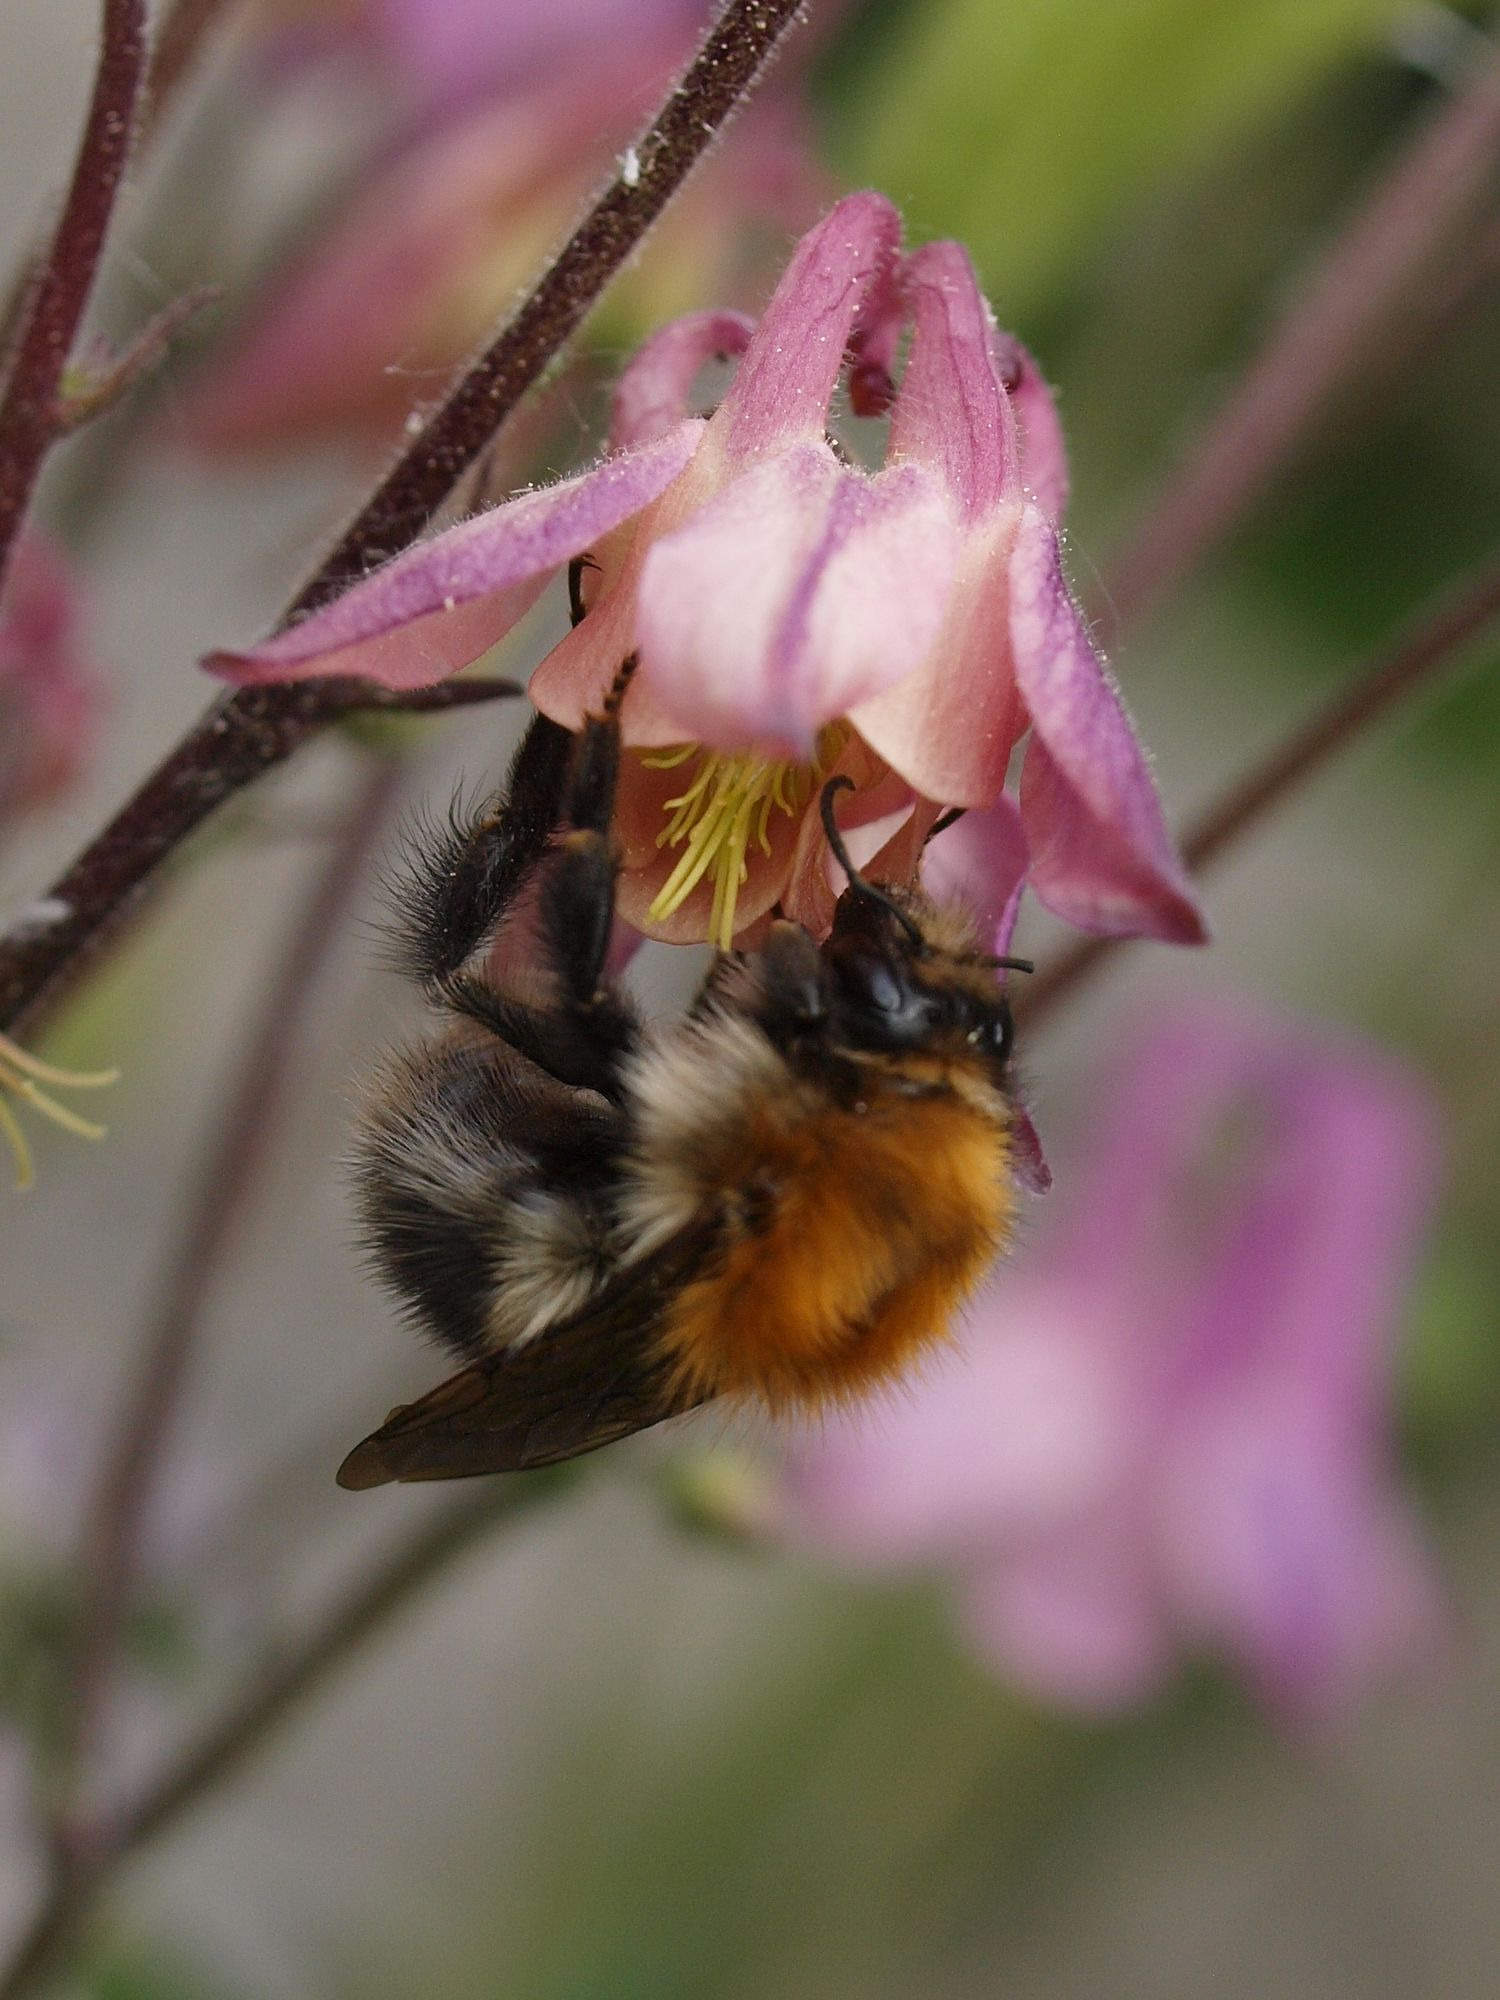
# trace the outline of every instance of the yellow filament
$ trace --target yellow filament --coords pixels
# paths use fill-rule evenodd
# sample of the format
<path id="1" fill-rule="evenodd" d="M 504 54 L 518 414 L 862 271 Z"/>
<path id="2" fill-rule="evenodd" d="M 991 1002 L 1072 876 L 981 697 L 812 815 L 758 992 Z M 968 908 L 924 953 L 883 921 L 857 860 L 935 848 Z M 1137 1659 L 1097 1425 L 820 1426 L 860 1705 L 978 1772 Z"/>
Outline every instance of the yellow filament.
<path id="1" fill-rule="evenodd" d="M 845 732 L 836 725 L 822 732 L 812 764 L 773 759 L 750 753 L 720 753 L 692 743 L 643 754 L 642 762 L 651 769 L 675 769 L 697 759 L 697 767 L 683 791 L 663 805 L 668 823 L 657 836 L 656 845 L 685 850 L 647 911 L 650 921 L 660 921 L 673 914 L 712 870 L 713 888 L 708 937 L 721 951 L 731 949 L 739 890 L 748 876 L 747 856 L 752 840 L 765 857 L 771 854 L 770 823 L 773 810 L 795 820 L 844 739 Z"/>
<path id="2" fill-rule="evenodd" d="M 51 1122 L 77 1136 L 94 1141 L 104 1138 L 106 1127 L 80 1116 L 40 1087 L 43 1083 L 59 1088 L 101 1088 L 118 1081 L 119 1071 L 75 1072 L 45 1063 L 0 1033 L 0 1136 L 10 1149 L 15 1165 L 17 1190 L 26 1190 L 34 1180 L 31 1152 L 21 1124 L 6 1099 L 6 1093 L 26 1103 Z"/>

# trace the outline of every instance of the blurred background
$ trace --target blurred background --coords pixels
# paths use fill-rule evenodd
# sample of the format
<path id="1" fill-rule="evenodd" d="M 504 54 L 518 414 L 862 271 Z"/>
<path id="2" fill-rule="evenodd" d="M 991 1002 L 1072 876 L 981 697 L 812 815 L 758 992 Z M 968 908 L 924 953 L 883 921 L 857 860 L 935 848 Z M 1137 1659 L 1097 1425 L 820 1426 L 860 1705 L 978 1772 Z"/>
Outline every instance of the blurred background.
<path id="1" fill-rule="evenodd" d="M 1368 1043 L 1431 1099 L 1444 1143 L 1443 1199 L 1389 1301 L 1391 1426 L 1444 1608 L 1427 1645 L 1314 1729 L 1289 1728 L 1211 1648 L 1106 1714 L 1023 1688 L 972 1642 L 940 1564 L 855 1568 L 781 1533 L 776 1439 L 709 1425 L 610 1452 L 416 1593 L 237 1769 L 118 1873 L 58 1990 L 125 2000 L 408 1994 L 574 2000 L 1136 1995 L 1489 1996 L 1500 1965 L 1500 1672 L 1497 1280 L 1500 1276 L 1500 651 L 1493 636 L 1308 784 L 1206 879 L 1211 949 L 1125 946 L 1026 1043 L 1025 1076 L 1062 1200 L 1097 1122 L 1099 1077 L 1174 1008 L 1220 1004 Z M 841 189 L 878 185 L 904 209 L 909 240 L 965 239 L 1002 324 L 1023 336 L 1056 389 L 1073 465 L 1070 561 L 1180 826 L 1495 543 L 1500 506 L 1500 138 L 1429 232 L 1250 504 L 1180 577 L 1145 577 L 1138 538 L 1170 476 L 1384 183 L 1492 60 L 1490 10 L 1353 1 L 814 0 L 767 87 L 495 454 L 493 490 L 568 470 L 598 449 L 612 371 L 661 317 L 710 300 L 756 307 L 798 233 Z M 402 811 L 500 773 L 520 718 L 509 705 L 329 737 L 218 815 L 43 1044 L 52 1062 L 121 1069 L 100 1147 L 33 1124 L 38 1186 L 0 1203 L 0 1927 L 19 1933 L 42 1886 L 34 1820 L 77 1602 L 71 1567 L 100 1450 L 164 1301 L 192 1205 L 223 1170 L 224 1107 L 306 910 L 342 842 L 351 870 L 267 1079 L 259 1158 L 204 1287 L 188 1379 L 160 1464 L 120 1678 L 101 1719 L 96 1796 L 120 1796 L 373 1560 L 453 1496 L 333 1488 L 342 1451 L 437 1371 L 359 1268 L 341 1159 L 361 1074 L 420 1009 L 380 962 L 378 870 Z M 33 899 L 200 712 L 213 691 L 193 662 L 265 631 L 451 367 L 513 298 L 653 105 L 707 10 L 692 4 L 271 1 L 221 9 L 118 210 L 95 320 L 118 343 L 190 286 L 222 286 L 142 389 L 53 458 L 38 520 L 65 556 L 90 750 L 0 827 L 0 907 Z M 0 20 L 0 205 L 10 268 L 51 222 L 87 101 L 97 9 L 81 0 L 15 0 Z M 499 667 L 523 673 L 566 620 L 560 588 L 505 645 Z M 661 1005 L 696 975 L 663 950 L 638 975 Z M 1062 929 L 1027 909 L 1018 945 L 1046 960 Z"/>

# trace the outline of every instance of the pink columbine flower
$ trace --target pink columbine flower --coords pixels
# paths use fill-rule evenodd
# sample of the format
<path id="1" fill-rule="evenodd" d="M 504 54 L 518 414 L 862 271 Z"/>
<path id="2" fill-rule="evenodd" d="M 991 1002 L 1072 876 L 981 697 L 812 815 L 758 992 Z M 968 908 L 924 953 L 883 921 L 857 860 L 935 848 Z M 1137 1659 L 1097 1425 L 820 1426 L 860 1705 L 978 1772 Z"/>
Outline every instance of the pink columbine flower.
<path id="1" fill-rule="evenodd" d="M 620 58 L 652 36 L 669 33 L 685 48 L 712 13 L 704 0 L 505 0 L 502 6 L 494 0 L 359 0 L 351 27 L 422 102 L 439 105 L 461 102 L 480 93 L 520 95 L 562 73 Z"/>
<path id="2" fill-rule="evenodd" d="M 1400 1494 L 1391 1441 L 1392 1320 L 1433 1199 L 1436 1156 L 1431 1108 L 1420 1090 L 1368 1052 L 1218 1012 L 1168 1023 L 1151 1036 L 1112 1095 L 1052 1236 L 1014 1269 L 1001 1268 L 973 1308 L 968 1342 L 939 1363 L 899 1409 L 834 1424 L 793 1458 L 786 1495 L 795 1539 L 860 1561 L 950 1566 L 978 1651 L 1043 1698 L 1093 1711 L 1122 1707 L 1154 1691 L 1182 1652 L 1208 1647 L 1229 1656 L 1276 1712 L 1303 1725 L 1335 1718 L 1375 1676 L 1429 1648 L 1443 1618 L 1421 1536 Z"/>
<path id="3" fill-rule="evenodd" d="M 371 163 L 338 211 L 265 286 L 241 325 L 188 391 L 177 420 L 198 448 L 235 450 L 317 439 L 386 445 L 419 399 L 440 394 L 456 366 L 489 334 L 639 133 L 644 118 L 688 57 L 708 10 L 698 0 L 568 0 L 550 6 L 481 4 L 475 0 L 389 0 L 362 9 L 347 31 L 375 43 L 398 124 L 416 103 L 428 114 Z M 736 291 L 763 260 L 749 245 L 804 227 L 828 200 L 800 93 L 798 73 L 781 66 L 770 90 L 754 103 L 672 206 L 636 267 L 623 276 L 624 323 L 638 325 Z M 614 32 L 613 15 L 629 12 L 629 33 Z"/>
<path id="4" fill-rule="evenodd" d="M 951 805 L 990 814 L 1004 873 L 1023 833 L 1032 888 L 1052 910 L 1086 929 L 1194 941 L 1204 935 L 1143 755 L 1062 574 L 1058 527 L 1067 477 L 1053 404 L 1028 354 L 996 331 L 964 250 L 945 242 L 900 255 L 898 215 L 881 195 L 850 195 L 802 239 L 758 326 L 732 314 L 692 314 L 656 334 L 625 371 L 616 393 L 609 455 L 588 474 L 514 500 L 409 551 L 282 636 L 208 664 L 240 682 L 348 672 L 400 687 L 422 686 L 469 662 L 507 630 L 561 562 L 585 552 L 594 560 L 588 616 L 543 662 L 531 685 L 537 707 L 571 728 L 599 704 L 623 656 L 641 659 L 623 714 L 630 759 L 620 798 L 623 915 L 650 935 L 730 942 L 776 903 L 817 932 L 826 927 L 834 898 L 815 798 L 828 775 L 847 773 L 856 787 L 840 818 L 866 835 L 855 855 L 886 879 L 911 879 L 936 816 Z M 853 463 L 828 434 L 834 397 L 844 378 L 856 412 L 890 412 L 882 465 L 872 473 Z M 710 418 L 688 415 L 695 376 L 713 355 L 739 356 L 732 380 Z M 1029 730 L 1018 812 L 1002 791 L 1013 749 Z M 911 343 L 898 389 L 890 371 L 906 329 Z"/>

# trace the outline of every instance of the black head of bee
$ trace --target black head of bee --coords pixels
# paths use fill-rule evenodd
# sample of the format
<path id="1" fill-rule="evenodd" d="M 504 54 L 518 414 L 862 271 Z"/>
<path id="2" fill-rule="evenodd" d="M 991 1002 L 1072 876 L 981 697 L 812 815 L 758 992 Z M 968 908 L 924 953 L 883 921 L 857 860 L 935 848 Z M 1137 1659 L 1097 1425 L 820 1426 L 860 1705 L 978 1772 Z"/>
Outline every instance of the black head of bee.
<path id="1" fill-rule="evenodd" d="M 957 947 L 935 910 L 918 894 L 893 891 L 868 882 L 852 864 L 835 821 L 833 803 L 838 791 L 849 786 L 848 778 L 834 778 L 824 788 L 819 806 L 831 850 L 848 877 L 823 954 L 831 979 L 833 1003 L 843 1037 L 857 1047 L 895 1051 L 944 1046 L 960 1047 L 1000 1072 L 1010 1055 L 1013 1027 L 1009 1005 L 994 976 L 1001 967 L 1031 971 L 1030 961 L 999 957 Z"/>

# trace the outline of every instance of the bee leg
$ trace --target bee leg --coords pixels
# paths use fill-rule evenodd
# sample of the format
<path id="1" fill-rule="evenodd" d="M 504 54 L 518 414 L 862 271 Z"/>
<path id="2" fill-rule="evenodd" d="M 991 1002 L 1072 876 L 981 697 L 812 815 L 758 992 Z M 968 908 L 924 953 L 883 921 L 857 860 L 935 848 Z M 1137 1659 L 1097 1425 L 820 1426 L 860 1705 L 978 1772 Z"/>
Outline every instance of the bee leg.
<path id="1" fill-rule="evenodd" d="M 633 654 L 621 666 L 598 717 L 589 717 L 575 744 L 555 843 L 537 873 L 535 918 L 540 960 L 557 982 L 557 998 L 542 1008 L 498 990 L 482 977 L 458 974 L 441 981 L 440 998 L 454 1010 L 479 1023 L 563 1081 L 617 1097 L 622 1059 L 636 1045 L 639 1029 L 634 1012 L 603 978 L 613 922 L 617 860 L 610 837 L 620 758 L 619 706 L 637 664 Z"/>
<path id="2" fill-rule="evenodd" d="M 413 977 L 433 988 L 454 976 L 497 924 L 544 853 L 565 811 L 574 746 L 574 735 L 550 719 L 540 715 L 532 721 L 515 755 L 506 788 L 474 811 L 452 814 L 445 826 L 414 843 L 417 851 L 396 890 L 398 958 Z"/>

